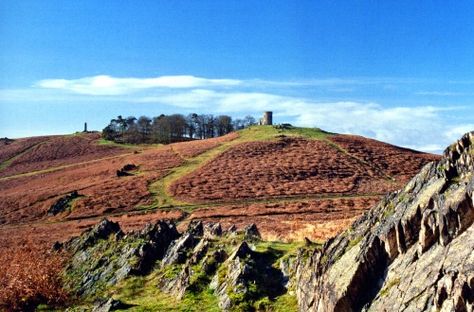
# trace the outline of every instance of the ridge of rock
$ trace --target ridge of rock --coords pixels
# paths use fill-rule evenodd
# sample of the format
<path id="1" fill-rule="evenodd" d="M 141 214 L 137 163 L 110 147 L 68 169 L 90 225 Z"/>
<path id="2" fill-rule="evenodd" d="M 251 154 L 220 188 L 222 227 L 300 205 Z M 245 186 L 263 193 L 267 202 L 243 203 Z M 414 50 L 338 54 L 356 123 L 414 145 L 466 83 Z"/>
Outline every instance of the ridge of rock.
<path id="1" fill-rule="evenodd" d="M 427 164 L 402 190 L 389 194 L 376 206 L 353 223 L 351 228 L 325 243 L 321 250 L 300 252 L 295 263 L 296 269 L 296 291 L 300 311 L 382 311 L 388 307 L 393 307 L 391 311 L 472 311 L 474 307 L 474 207 L 473 199 L 474 181 L 474 132 L 470 132 L 446 150 L 441 161 Z"/>

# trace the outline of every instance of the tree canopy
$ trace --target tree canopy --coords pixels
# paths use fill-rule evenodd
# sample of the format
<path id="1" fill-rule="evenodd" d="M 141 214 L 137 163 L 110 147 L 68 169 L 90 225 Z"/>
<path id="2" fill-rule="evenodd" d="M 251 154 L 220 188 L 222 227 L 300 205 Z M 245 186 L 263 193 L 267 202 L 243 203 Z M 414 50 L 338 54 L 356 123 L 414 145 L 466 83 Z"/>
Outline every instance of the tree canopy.
<path id="1" fill-rule="evenodd" d="M 252 125 L 256 125 L 255 118 L 251 116 L 247 116 L 243 119 L 237 119 L 233 120 L 230 116 L 224 115 L 215 116 L 211 114 L 198 114 L 194 113 L 186 116 L 179 114 L 166 115 L 162 114 L 156 117 L 151 118 L 146 116 L 141 116 L 138 118 L 131 116 L 124 118 L 120 115 L 116 118 L 112 119 L 108 125 L 104 128 L 102 134 L 103 138 L 119 143 L 141 144 L 146 143 L 159 143 L 166 144 L 183 141 L 198 139 L 205 139 L 225 135 L 235 130 L 239 130 Z"/>

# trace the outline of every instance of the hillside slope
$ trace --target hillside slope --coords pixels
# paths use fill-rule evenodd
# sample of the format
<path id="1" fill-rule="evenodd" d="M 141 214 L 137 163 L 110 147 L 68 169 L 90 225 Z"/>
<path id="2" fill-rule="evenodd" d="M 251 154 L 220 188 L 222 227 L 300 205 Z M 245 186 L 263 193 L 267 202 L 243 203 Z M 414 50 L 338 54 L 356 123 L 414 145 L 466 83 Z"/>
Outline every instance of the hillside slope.
<path id="1" fill-rule="evenodd" d="M 233 223 L 242 228 L 252 222 L 258 225 L 264 238 L 273 239 L 301 240 L 305 237 L 324 240 L 344 228 L 356 217 L 376 203 L 385 193 L 399 188 L 424 164 L 439 157 L 400 148 L 361 137 L 331 134 L 317 129 L 298 128 L 280 129 L 269 126 L 251 127 L 219 138 L 166 145 L 141 146 L 121 145 L 100 140 L 98 134 L 82 134 L 22 139 L 4 143 L 0 148 L 0 219 L 3 247 L 17 243 L 15 239 L 35 233 L 34 237 L 44 237 L 46 244 L 77 234 L 104 216 L 117 220 L 127 228 L 135 228 L 149 221 L 167 218 L 181 221 L 181 230 L 192 220 L 219 221 L 226 227 Z M 129 164 L 132 169 L 116 175 Z"/>

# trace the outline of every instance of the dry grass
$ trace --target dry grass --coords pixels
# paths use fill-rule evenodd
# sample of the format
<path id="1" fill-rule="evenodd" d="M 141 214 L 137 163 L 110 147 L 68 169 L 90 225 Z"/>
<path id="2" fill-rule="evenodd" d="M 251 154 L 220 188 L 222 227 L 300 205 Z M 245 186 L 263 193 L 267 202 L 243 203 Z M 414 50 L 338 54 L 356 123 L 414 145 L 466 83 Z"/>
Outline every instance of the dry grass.
<path id="1" fill-rule="evenodd" d="M 67 294 L 62 287 L 61 273 L 63 262 L 63 257 L 57 253 L 51 252 L 45 252 L 31 242 L 27 242 L 22 245 L 7 249 L 0 249 L 0 263 L 2 263 L 2 267 L 0 271 L 0 307 L 2 307 L 7 311 L 34 311 L 37 305 L 42 304 L 55 305 L 59 305 L 65 302 L 67 298 Z"/>

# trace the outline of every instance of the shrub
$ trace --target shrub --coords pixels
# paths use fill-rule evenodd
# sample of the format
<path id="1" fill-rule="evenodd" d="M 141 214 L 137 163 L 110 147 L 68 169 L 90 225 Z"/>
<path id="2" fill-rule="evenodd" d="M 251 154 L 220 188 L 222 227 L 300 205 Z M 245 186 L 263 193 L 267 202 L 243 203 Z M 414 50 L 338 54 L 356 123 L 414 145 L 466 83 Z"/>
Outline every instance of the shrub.
<path id="1" fill-rule="evenodd" d="M 64 261 L 64 257 L 56 252 L 46 252 L 30 242 L 20 246 L 16 246 L 12 248 L 0 248 L 0 262 L 3 266 L 0 270 L 0 309 L 3 308 L 7 311 L 33 311 L 40 304 L 55 305 L 59 305 L 65 302 L 67 295 L 62 286 L 62 280 L 61 273 Z"/>

